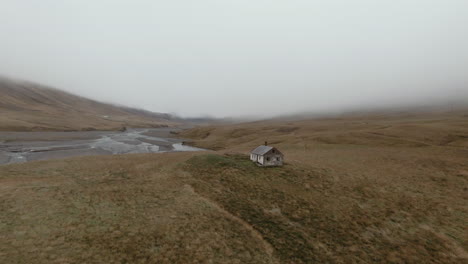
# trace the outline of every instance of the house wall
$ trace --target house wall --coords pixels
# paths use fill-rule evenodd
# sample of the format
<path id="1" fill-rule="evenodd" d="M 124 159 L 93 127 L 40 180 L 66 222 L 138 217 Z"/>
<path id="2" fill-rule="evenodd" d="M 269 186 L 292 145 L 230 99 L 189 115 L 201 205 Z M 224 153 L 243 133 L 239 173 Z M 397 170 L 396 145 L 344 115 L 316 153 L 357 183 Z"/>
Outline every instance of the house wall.
<path id="1" fill-rule="evenodd" d="M 250 154 L 250 160 L 251 160 L 264 166 L 282 166 L 283 164 L 283 156 L 280 152 L 275 150 L 276 151 L 271 150 L 273 151 L 268 152 L 264 155 Z"/>
<path id="2" fill-rule="evenodd" d="M 279 154 L 267 153 L 264 157 L 264 161 L 262 164 L 265 166 L 282 166 L 283 164 L 283 156 Z"/>
<path id="3" fill-rule="evenodd" d="M 250 160 L 254 161 L 255 162 L 259 162 L 257 163 L 263 164 L 264 162 L 264 157 L 260 155 L 252 154 L 250 156 Z"/>
<path id="4" fill-rule="evenodd" d="M 259 158 L 259 155 L 253 154 L 251 154 L 250 158 L 252 161 L 257 162 Z"/>

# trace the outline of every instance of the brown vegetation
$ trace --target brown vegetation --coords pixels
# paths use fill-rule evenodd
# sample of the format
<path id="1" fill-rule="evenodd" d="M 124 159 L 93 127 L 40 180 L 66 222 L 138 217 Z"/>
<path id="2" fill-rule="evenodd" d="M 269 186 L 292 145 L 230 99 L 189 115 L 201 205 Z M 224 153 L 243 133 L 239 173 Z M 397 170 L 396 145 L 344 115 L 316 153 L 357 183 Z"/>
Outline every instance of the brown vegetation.
<path id="1" fill-rule="evenodd" d="M 467 258 L 467 236 L 466 227 L 467 210 L 468 132 L 468 119 L 464 112 L 450 113 L 385 117 L 363 117 L 283 122 L 279 121 L 259 122 L 219 127 L 202 127 L 184 132 L 182 136 L 195 138 L 195 145 L 206 148 L 214 148 L 223 153 L 246 153 L 266 141 L 280 149 L 285 155 L 287 165 L 281 169 L 240 169 L 234 165 L 221 168 L 212 168 L 205 166 L 189 169 L 196 179 L 195 190 L 210 197 L 257 228 L 273 247 L 283 263 L 336 262 L 369 262 L 456 263 Z M 197 138 L 204 131 L 210 131 L 209 137 Z"/>
<path id="2" fill-rule="evenodd" d="M 98 130 L 116 130 L 124 126 L 133 127 L 158 127 L 162 126 L 173 125 L 174 123 L 167 119 L 166 115 L 160 114 L 129 108 L 116 106 L 102 103 L 71 94 L 58 90 L 22 81 L 17 81 L 0 78 L 0 131 L 74 131 L 81 130 L 85 131 Z"/>
<path id="3" fill-rule="evenodd" d="M 370 117 L 296 121 L 268 121 L 226 126 L 202 127 L 183 132 L 180 136 L 192 138 L 199 147 L 220 149 L 215 152 L 149 154 L 91 157 L 0 166 L 0 240 L 0 263 L 24 262 L 47 263 L 115 262 L 180 263 L 462 263 L 467 261 L 468 235 L 466 230 L 468 179 L 468 119 L 465 112 L 439 115 L 392 117 Z M 283 151 L 287 163 L 282 168 L 259 168 L 249 161 L 246 153 L 266 140 Z"/>

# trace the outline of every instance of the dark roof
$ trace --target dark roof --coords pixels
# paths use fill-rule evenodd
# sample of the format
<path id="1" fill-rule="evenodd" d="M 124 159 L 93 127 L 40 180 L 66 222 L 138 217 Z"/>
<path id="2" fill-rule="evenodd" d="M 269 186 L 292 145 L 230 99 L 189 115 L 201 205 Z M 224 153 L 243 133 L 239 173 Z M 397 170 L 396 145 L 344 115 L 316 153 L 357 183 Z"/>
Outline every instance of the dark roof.
<path id="1" fill-rule="evenodd" d="M 263 155 L 265 154 L 272 149 L 273 149 L 273 147 L 262 145 L 256 148 L 251 152 L 252 154 Z"/>

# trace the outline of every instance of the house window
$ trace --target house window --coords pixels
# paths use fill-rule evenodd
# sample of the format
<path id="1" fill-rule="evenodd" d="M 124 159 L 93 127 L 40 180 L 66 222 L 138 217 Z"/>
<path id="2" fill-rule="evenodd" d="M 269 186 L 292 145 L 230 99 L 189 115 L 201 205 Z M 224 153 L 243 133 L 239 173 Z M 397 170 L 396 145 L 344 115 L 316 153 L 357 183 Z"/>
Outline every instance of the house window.
<path id="1" fill-rule="evenodd" d="M 272 153 L 275 153 L 275 150 L 273 148 Z"/>
<path id="2" fill-rule="evenodd" d="M 270 158 L 268 157 L 265 159 L 268 161 L 270 161 Z"/>
<path id="3" fill-rule="evenodd" d="M 280 161 L 280 157 L 277 157 L 276 160 L 279 161 Z"/>

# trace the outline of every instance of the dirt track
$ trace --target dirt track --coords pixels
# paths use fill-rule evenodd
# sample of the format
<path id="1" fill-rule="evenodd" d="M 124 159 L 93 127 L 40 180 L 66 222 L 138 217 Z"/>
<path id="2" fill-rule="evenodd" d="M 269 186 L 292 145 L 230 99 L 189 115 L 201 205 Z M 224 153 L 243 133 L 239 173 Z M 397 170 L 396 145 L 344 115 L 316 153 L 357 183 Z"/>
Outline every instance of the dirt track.
<path id="1" fill-rule="evenodd" d="M 197 128 L 182 134 L 195 139 L 196 145 L 220 151 L 114 155 L 0 165 L 0 263 L 123 263 L 333 263 L 465 263 L 468 258 L 467 235 L 468 115 L 449 115 L 412 118 L 358 118 L 280 122 L 260 122 L 227 126 Z M 249 151 L 265 141 L 265 134 L 268 141 L 285 153 L 286 165 L 281 168 L 259 168 L 248 160 Z"/>

